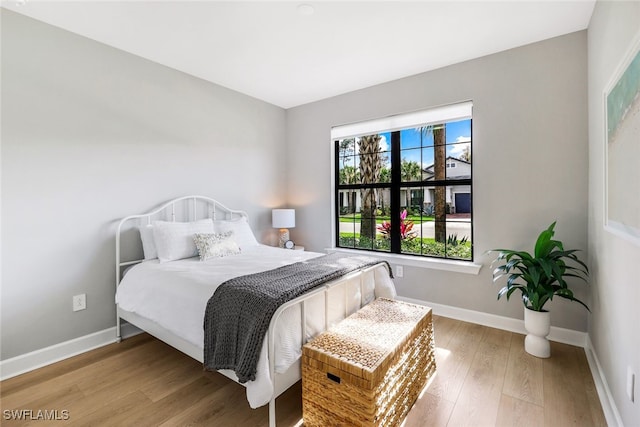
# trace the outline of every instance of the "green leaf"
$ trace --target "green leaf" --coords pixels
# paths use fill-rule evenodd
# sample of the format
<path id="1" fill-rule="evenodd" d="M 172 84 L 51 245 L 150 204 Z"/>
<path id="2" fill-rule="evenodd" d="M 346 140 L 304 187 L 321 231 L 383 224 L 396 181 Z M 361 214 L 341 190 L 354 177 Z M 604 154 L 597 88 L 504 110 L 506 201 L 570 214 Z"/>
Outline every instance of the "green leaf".
<path id="1" fill-rule="evenodd" d="M 570 273 L 565 273 L 564 276 L 567 277 L 574 277 L 582 280 L 586 282 L 587 282 L 587 278 L 581 275 L 574 274 Z"/>
<path id="2" fill-rule="evenodd" d="M 553 265 L 550 261 L 543 258 L 540 258 L 538 261 L 544 272 L 547 277 L 551 275 L 553 267 Z"/>
<path id="3" fill-rule="evenodd" d="M 566 298 L 573 298 L 573 292 L 570 290 L 566 288 L 565 288 L 556 292 L 557 295 Z"/>
<path id="4" fill-rule="evenodd" d="M 513 287 L 510 289 L 509 290 L 506 296 L 507 296 L 507 300 L 508 300 L 512 293 L 516 291 L 516 290 L 520 290 L 522 293 L 522 291 L 521 287 L 517 286 L 519 287 Z"/>
<path id="5" fill-rule="evenodd" d="M 534 251 L 534 255 L 536 258 L 541 257 L 547 254 L 549 252 L 546 252 L 548 243 L 551 239 L 553 237 L 554 233 L 553 229 L 556 223 L 554 222 L 545 230 L 541 232 L 536 241 Z"/>
<path id="6" fill-rule="evenodd" d="M 529 296 L 529 301 L 534 310 L 539 311 L 539 303 L 540 297 L 537 293 L 533 293 L 533 294 Z"/>
<path id="7" fill-rule="evenodd" d="M 574 295 L 569 296 L 561 294 L 556 294 L 559 296 L 566 299 L 580 303 L 583 306 L 590 312 L 590 310 L 588 306 L 580 300 L 574 297 L 572 296 Z"/>
<path id="8" fill-rule="evenodd" d="M 553 239 L 556 222 L 553 222 L 548 228 L 540 233 L 535 243 L 533 255 L 525 251 L 520 251 L 505 249 L 497 249 L 498 255 L 491 265 L 493 269 L 493 281 L 497 282 L 506 277 L 506 286 L 499 290 L 498 299 L 502 296 L 509 297 L 515 290 L 520 290 L 523 304 L 537 311 L 543 310 L 543 306 L 556 295 L 582 304 L 585 308 L 589 309 L 583 302 L 578 300 L 569 289 L 568 279 L 574 280 L 579 279 L 588 283 L 589 271 L 587 265 L 577 257 L 577 249 L 564 250 L 564 245 L 561 241 Z M 502 263 L 494 268 L 494 263 Z"/>

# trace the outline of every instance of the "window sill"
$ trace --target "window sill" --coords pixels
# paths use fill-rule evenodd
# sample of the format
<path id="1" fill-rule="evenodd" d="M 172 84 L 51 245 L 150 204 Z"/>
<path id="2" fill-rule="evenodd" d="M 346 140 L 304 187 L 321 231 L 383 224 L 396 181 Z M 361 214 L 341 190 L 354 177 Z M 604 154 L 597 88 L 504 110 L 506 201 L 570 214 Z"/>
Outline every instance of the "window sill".
<path id="1" fill-rule="evenodd" d="M 325 248 L 326 253 L 332 253 L 336 252 L 363 255 L 379 258 L 387 261 L 391 264 L 398 264 L 407 266 L 411 266 L 429 269 L 441 270 L 467 274 L 478 275 L 482 265 L 471 262 L 430 258 L 420 258 L 413 256 L 364 251 L 341 248 Z"/>

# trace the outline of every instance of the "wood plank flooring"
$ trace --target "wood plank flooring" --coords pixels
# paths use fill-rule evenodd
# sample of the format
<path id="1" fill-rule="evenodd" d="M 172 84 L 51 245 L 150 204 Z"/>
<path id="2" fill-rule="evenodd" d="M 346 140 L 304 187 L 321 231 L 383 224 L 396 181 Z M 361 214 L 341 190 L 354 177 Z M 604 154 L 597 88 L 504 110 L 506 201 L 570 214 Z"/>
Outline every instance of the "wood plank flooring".
<path id="1" fill-rule="evenodd" d="M 246 401 L 244 387 L 217 373 L 204 372 L 199 363 L 145 333 L 119 343 L 110 345 L 5 381 L 0 383 L 1 425 L 6 426 L 178 426 L 191 425 L 224 426 L 267 426 L 267 407 L 251 410 Z M 512 426 L 523 427 L 606 426 L 605 420 L 583 349 L 553 342 L 550 359 L 538 359 L 523 352 L 524 336 L 434 315 L 437 372 L 416 403 L 404 423 L 405 427 L 432 426 Z M 277 426 L 301 426 L 301 386 L 299 382 L 277 399 Z M 31 410 L 34 418 L 39 410 L 56 411 L 61 419 L 67 410 L 68 420 L 49 421 L 35 420 L 6 420 L 7 410 Z"/>

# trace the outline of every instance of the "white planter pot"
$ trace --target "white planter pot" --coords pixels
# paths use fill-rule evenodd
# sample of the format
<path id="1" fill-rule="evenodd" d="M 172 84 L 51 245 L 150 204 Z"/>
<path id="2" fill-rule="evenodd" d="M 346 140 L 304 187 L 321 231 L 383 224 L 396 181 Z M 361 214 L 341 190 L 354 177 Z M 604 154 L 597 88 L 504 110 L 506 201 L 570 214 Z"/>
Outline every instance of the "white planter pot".
<path id="1" fill-rule="evenodd" d="M 525 351 L 534 356 L 541 358 L 546 358 L 550 357 L 550 343 L 546 337 L 550 332 L 550 312 L 546 311 L 539 312 L 531 310 L 525 307 L 524 310 L 524 316 L 525 328 L 528 333 L 525 339 Z"/>

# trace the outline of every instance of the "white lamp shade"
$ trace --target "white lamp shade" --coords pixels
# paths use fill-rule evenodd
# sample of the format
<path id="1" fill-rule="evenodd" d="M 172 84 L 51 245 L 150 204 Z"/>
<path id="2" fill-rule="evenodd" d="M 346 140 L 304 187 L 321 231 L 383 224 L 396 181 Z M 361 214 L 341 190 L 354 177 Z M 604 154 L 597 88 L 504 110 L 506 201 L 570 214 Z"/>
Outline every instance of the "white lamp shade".
<path id="1" fill-rule="evenodd" d="M 295 227 L 295 209 L 272 209 L 272 228 L 291 228 Z"/>

